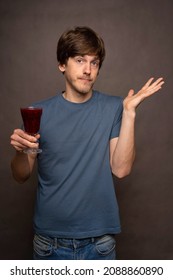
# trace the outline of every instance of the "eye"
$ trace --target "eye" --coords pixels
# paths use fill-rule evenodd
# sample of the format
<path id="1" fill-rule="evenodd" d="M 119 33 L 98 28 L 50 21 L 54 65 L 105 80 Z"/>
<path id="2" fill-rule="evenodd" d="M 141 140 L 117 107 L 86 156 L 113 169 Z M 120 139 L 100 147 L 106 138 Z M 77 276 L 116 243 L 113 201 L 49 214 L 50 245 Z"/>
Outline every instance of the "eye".
<path id="1" fill-rule="evenodd" d="M 95 67 L 99 67 L 99 61 L 98 60 L 94 60 L 93 62 L 92 60 L 92 65 Z"/>
<path id="2" fill-rule="evenodd" d="M 77 63 L 82 64 L 84 61 L 84 59 L 79 57 L 75 57 L 77 58 L 75 59 Z"/>

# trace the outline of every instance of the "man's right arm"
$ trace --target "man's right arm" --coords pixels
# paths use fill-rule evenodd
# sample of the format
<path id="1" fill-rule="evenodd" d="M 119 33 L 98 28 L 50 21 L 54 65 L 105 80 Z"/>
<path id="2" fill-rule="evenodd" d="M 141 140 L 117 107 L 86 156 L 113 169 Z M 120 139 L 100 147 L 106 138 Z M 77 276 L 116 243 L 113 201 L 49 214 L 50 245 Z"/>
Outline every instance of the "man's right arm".
<path id="1" fill-rule="evenodd" d="M 23 130 L 19 129 L 15 129 L 12 135 L 11 136 L 11 145 L 15 148 L 16 152 L 16 153 L 11 162 L 11 166 L 12 172 L 14 179 L 20 183 L 22 183 L 26 181 L 30 176 L 33 170 L 34 165 L 35 161 L 37 155 L 33 154 L 26 154 L 22 151 L 26 148 L 37 148 L 38 144 L 37 140 L 39 139 L 40 135 L 35 136 L 31 136 L 24 132 Z"/>

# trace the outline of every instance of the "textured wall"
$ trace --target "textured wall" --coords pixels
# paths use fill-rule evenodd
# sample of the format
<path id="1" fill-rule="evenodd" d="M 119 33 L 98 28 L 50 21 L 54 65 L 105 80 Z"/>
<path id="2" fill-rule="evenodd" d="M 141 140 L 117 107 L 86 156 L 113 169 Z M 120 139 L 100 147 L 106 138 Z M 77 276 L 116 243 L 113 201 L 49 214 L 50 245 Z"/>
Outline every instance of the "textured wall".
<path id="1" fill-rule="evenodd" d="M 173 99 L 172 95 L 173 43 L 172 29 L 173 5 L 172 0 L 137 0 L 89 0 L 84 2 L 80 0 L 50 0 L 23 1 L 19 0 L 0 0 L 0 94 L 1 106 L 0 117 L 1 137 L 0 146 L 0 249 L 0 259 L 30 259 L 32 255 L 32 219 L 37 181 L 36 172 L 28 182 L 23 185 L 19 185 L 13 180 L 10 170 L 10 160 L 14 153 L 9 138 L 14 128 L 18 127 L 21 122 L 19 107 L 56 94 L 57 90 L 64 90 L 64 83 L 62 75 L 57 71 L 56 54 L 56 46 L 58 38 L 65 29 L 78 25 L 87 25 L 96 30 L 104 39 L 107 51 L 107 55 L 96 84 L 97 89 L 111 94 L 125 97 L 129 89 L 134 88 L 136 92 L 150 76 L 163 76 L 166 83 L 162 91 L 145 102 L 138 109 L 136 131 L 137 158 L 131 175 L 122 180 L 117 180 L 116 191 L 118 198 L 122 223 L 122 233 L 117 236 L 117 254 L 119 259 L 173 259 L 173 224 L 172 220 L 173 206 L 173 147 L 172 143 L 173 137 L 172 121 L 173 117 L 172 109 Z"/>

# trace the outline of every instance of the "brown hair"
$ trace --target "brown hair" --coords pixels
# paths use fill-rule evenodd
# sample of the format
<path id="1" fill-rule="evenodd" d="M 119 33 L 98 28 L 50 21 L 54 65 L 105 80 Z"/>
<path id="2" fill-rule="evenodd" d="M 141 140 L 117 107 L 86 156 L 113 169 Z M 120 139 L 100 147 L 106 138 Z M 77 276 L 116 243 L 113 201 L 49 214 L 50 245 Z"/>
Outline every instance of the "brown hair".
<path id="1" fill-rule="evenodd" d="M 91 28 L 87 27 L 76 27 L 76 28 L 68 30 L 62 34 L 58 42 L 57 49 L 57 59 L 60 65 L 66 64 L 67 61 L 69 57 L 73 57 L 77 55 L 95 55 L 99 58 L 100 62 L 99 67 L 100 68 L 102 64 L 105 57 L 105 51 L 104 42 L 102 38 L 94 31 Z"/>

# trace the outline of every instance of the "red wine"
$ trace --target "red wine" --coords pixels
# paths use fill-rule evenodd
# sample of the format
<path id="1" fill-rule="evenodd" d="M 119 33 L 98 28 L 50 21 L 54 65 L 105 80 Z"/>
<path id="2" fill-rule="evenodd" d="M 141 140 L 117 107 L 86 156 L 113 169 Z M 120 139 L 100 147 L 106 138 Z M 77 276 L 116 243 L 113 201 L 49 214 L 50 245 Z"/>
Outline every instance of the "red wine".
<path id="1" fill-rule="evenodd" d="M 29 134 L 34 135 L 38 133 L 40 126 L 40 121 L 42 113 L 42 108 L 26 107 L 28 108 L 21 108 L 21 113 L 23 120 L 25 131 L 26 132 Z"/>

